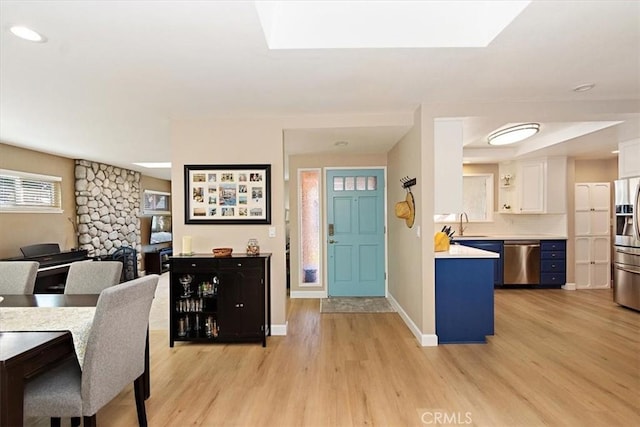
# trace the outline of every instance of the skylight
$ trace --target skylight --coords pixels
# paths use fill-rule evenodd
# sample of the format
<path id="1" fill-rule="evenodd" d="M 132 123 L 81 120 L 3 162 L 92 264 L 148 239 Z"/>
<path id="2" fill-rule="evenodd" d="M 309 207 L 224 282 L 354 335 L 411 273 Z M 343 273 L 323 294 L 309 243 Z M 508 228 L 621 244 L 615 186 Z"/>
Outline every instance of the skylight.
<path id="1" fill-rule="evenodd" d="M 269 49 L 371 48 L 486 47 L 531 1 L 478 1 L 256 1 L 255 3 Z"/>
<path id="2" fill-rule="evenodd" d="M 134 162 L 133 164 L 143 167 L 148 168 L 171 168 L 171 163 L 169 162 Z"/>

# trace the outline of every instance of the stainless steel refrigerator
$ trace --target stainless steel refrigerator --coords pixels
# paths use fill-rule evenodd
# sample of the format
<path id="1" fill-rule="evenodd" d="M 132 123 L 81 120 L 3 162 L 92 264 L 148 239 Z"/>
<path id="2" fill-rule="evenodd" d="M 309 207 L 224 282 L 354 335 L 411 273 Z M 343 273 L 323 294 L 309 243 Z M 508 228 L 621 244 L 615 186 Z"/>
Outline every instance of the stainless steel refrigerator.
<path id="1" fill-rule="evenodd" d="M 616 234 L 614 244 L 614 268 L 613 279 L 614 301 L 620 305 L 640 311 L 640 177 L 615 181 L 615 196 Z"/>

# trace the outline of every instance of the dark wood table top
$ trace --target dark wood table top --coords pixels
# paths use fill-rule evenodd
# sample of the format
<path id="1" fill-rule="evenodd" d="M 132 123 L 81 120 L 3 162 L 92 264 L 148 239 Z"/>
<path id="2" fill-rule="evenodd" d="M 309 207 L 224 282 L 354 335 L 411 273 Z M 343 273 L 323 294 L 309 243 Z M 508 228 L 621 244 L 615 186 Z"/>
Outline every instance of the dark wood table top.
<path id="1" fill-rule="evenodd" d="M 74 352 L 74 345 L 70 331 L 30 331 L 26 332 L 0 332 L 0 380 L 0 423 L 1 427 L 10 426 L 24 426 L 23 406 L 24 388 L 26 380 L 36 375 L 57 366 L 60 361 L 72 356 Z"/>
<path id="2" fill-rule="evenodd" d="M 99 294 L 35 294 L 33 295 L 4 295 L 2 301 L 0 301 L 0 309 L 4 307 L 95 307 L 99 298 Z M 150 387 L 149 344 L 149 338 L 147 333 L 145 358 L 144 385 L 144 392 L 145 400 L 149 398 L 150 394 Z M 62 332 L 69 334 L 69 341 L 72 334 L 68 332 Z"/>
<path id="3" fill-rule="evenodd" d="M 97 294 L 35 294 L 31 295 L 3 295 L 3 299 L 0 303 L 0 308 L 5 307 L 94 307 L 97 303 L 99 295 Z"/>
<path id="4" fill-rule="evenodd" d="M 40 332 L 32 331 L 26 332 L 0 332 L 0 361 L 5 362 L 22 355 L 33 349 L 44 345 L 61 338 L 65 340 L 70 340 L 70 332 L 66 331 L 44 331 Z"/>

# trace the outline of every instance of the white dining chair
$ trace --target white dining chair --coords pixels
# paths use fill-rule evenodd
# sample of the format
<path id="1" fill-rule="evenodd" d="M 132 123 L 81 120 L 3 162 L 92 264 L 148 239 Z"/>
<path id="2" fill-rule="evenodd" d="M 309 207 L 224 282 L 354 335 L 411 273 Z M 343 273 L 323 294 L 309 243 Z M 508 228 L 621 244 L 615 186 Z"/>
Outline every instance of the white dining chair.
<path id="1" fill-rule="evenodd" d="M 13 295 L 34 294 L 35 282 L 39 263 L 35 261 L 0 261 L 0 295 Z"/>
<path id="2" fill-rule="evenodd" d="M 110 287 L 119 283 L 122 270 L 122 263 L 118 261 L 81 261 L 70 264 L 65 284 L 64 294 L 99 294 L 106 288 Z"/>
<path id="3" fill-rule="evenodd" d="M 53 370 L 43 373 L 27 383 L 24 393 L 24 416 L 51 417 L 51 425 L 59 425 L 62 417 L 83 417 L 83 426 L 96 426 L 96 413 L 119 394 L 128 384 L 133 383 L 139 426 L 147 426 L 144 393 L 143 373 L 145 368 L 145 355 L 146 337 L 150 310 L 158 281 L 159 275 L 148 275 L 104 290 L 99 297 L 91 330 L 89 334 L 82 369 L 76 358 L 72 358 Z"/>

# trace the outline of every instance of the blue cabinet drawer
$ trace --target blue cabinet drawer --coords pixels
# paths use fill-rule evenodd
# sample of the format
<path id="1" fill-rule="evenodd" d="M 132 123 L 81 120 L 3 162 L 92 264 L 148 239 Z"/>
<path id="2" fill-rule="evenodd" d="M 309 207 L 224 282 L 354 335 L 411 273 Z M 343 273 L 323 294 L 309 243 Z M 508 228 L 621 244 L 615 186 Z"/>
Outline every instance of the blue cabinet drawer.
<path id="1" fill-rule="evenodd" d="M 564 272 L 560 272 L 556 273 L 541 273 L 540 280 L 540 285 L 564 285 L 566 281 L 566 277 Z"/>
<path id="2" fill-rule="evenodd" d="M 541 273 L 564 273 L 566 270 L 566 263 L 564 259 L 543 259 L 541 265 Z"/>
<path id="3" fill-rule="evenodd" d="M 566 251 L 566 241 L 562 240 L 542 240 L 540 243 L 540 247 L 541 251 Z"/>
<path id="4" fill-rule="evenodd" d="M 541 258 L 542 260 L 549 259 L 560 259 L 564 260 L 567 254 L 563 251 L 542 251 L 541 254 Z"/>

